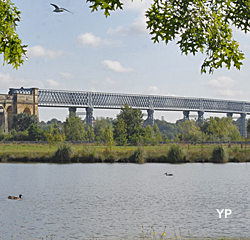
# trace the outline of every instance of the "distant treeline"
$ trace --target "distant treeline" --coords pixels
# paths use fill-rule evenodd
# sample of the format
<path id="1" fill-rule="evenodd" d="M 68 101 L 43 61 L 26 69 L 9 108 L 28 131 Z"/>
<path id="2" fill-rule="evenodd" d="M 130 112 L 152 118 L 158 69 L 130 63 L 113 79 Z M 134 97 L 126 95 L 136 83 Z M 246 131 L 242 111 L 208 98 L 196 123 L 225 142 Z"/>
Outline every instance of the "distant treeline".
<path id="1" fill-rule="evenodd" d="M 199 123 L 193 120 L 189 121 L 179 120 L 175 123 L 170 123 L 163 120 L 155 119 L 153 126 L 145 125 L 146 122 L 143 119 L 142 111 L 138 109 L 133 109 L 125 105 L 115 119 L 109 118 L 95 118 L 93 126 L 89 126 L 79 117 L 73 114 L 63 122 L 54 118 L 47 122 L 41 121 L 41 123 L 35 115 L 27 115 L 26 113 L 18 114 L 13 117 L 13 122 L 7 135 L 4 132 L 3 124 L 0 129 L 0 141 L 46 141 L 50 144 L 66 141 L 77 141 L 94 142 L 98 143 L 105 142 L 108 146 L 119 145 L 156 145 L 162 142 L 191 142 L 195 143 L 204 142 L 213 142 L 244 141 L 239 132 L 239 124 L 231 118 L 223 117 L 224 118 L 211 117 Z M 249 120 L 247 130 L 250 131 L 250 123 Z"/>

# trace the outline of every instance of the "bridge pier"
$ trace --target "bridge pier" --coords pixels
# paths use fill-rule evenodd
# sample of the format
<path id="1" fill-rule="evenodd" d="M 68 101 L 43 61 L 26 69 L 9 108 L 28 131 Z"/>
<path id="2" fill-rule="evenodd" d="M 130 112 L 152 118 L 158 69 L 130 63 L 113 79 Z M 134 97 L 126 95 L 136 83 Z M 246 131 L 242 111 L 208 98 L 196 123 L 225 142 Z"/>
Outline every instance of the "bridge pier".
<path id="1" fill-rule="evenodd" d="M 93 108 L 91 107 L 87 107 L 86 110 L 86 121 L 87 125 L 92 126 L 93 126 Z"/>
<path id="2" fill-rule="evenodd" d="M 143 125 L 145 128 L 148 124 L 149 125 L 152 127 L 154 126 L 154 110 L 152 109 L 147 109 L 148 116 L 146 120 L 145 120 Z"/>
<path id="3" fill-rule="evenodd" d="M 228 117 L 233 117 L 233 113 L 227 113 L 227 117 L 230 118 Z"/>
<path id="4" fill-rule="evenodd" d="M 197 121 L 198 123 L 203 121 L 204 119 L 204 111 L 198 111 L 198 120 Z"/>
<path id="5" fill-rule="evenodd" d="M 190 111 L 183 111 L 183 118 L 186 122 L 186 120 L 188 121 L 191 119 L 189 117 Z"/>
<path id="6" fill-rule="evenodd" d="M 241 113 L 241 117 L 239 118 L 240 126 L 240 133 L 242 137 L 246 138 L 247 136 L 247 124 L 246 113 Z"/>
<path id="7" fill-rule="evenodd" d="M 75 117 L 76 116 L 76 112 L 77 108 L 75 107 L 69 107 L 69 117 Z"/>

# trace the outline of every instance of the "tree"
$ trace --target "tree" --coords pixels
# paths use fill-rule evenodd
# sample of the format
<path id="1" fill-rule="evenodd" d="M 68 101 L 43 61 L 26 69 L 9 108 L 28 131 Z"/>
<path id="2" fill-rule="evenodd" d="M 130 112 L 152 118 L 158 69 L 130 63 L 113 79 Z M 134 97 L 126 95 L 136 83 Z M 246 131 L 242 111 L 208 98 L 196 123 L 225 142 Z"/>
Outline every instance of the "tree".
<path id="1" fill-rule="evenodd" d="M 163 139 L 169 139 L 167 140 L 174 139 L 176 135 L 176 124 L 167 122 L 164 120 L 162 120 L 156 119 L 155 122 L 157 125 L 161 133 Z"/>
<path id="2" fill-rule="evenodd" d="M 194 55 L 198 52 L 204 53 L 206 56 L 201 68 L 201 73 L 213 73 L 214 69 L 221 68 L 224 64 L 229 70 L 232 64 L 238 69 L 240 69 L 244 57 L 239 48 L 239 43 L 233 39 L 232 26 L 246 33 L 250 30 L 249 22 L 250 14 L 250 4 L 249 0 L 167 0 L 163 1 L 159 0 L 154 0 L 150 8 L 146 11 L 147 23 L 147 27 L 150 31 L 150 34 L 153 35 L 152 40 L 155 42 L 164 41 L 166 44 L 178 37 L 177 45 L 179 45 L 181 52 L 187 55 L 190 53 Z M 91 5 L 92 12 L 100 9 L 104 10 L 104 16 L 109 16 L 111 11 L 118 9 L 122 9 L 123 5 L 120 0 L 87 0 Z"/>
<path id="3" fill-rule="evenodd" d="M 105 129 L 106 128 L 108 124 L 106 119 L 102 117 L 99 118 L 97 117 L 94 124 L 94 132 L 95 136 L 100 136 L 100 134 L 101 128 Z"/>
<path id="4" fill-rule="evenodd" d="M 157 124 L 155 122 L 153 127 L 154 133 L 154 135 L 155 141 L 159 143 L 161 140 L 162 142 L 162 137 L 159 129 Z"/>
<path id="5" fill-rule="evenodd" d="M 94 141 L 95 137 L 94 130 L 92 127 L 88 126 L 87 130 L 86 135 L 87 140 L 90 142 Z"/>
<path id="6" fill-rule="evenodd" d="M 127 140 L 135 142 L 134 141 L 139 137 L 140 133 L 140 129 L 142 129 L 143 117 L 141 110 L 137 109 L 133 109 L 126 104 L 125 105 L 125 106 L 121 108 L 121 111 L 117 116 L 118 123 L 121 118 L 124 122 L 126 127 L 127 135 Z"/>
<path id="7" fill-rule="evenodd" d="M 83 141 L 85 138 L 85 133 L 83 125 L 81 120 L 82 119 L 77 116 L 71 116 L 73 117 L 68 117 L 64 123 L 63 124 L 63 131 L 65 134 L 67 142 L 68 141 Z"/>
<path id="8" fill-rule="evenodd" d="M 196 125 L 194 120 L 190 120 L 192 121 L 186 121 L 182 123 L 180 128 L 182 141 L 198 141 L 201 137 L 201 132 L 199 127 L 197 126 Z"/>
<path id="9" fill-rule="evenodd" d="M 110 152 L 112 151 L 112 147 L 114 143 L 113 139 L 113 135 L 112 126 L 110 123 L 107 127 L 105 133 L 106 131 L 106 144 L 109 148 Z"/>
<path id="10" fill-rule="evenodd" d="M 39 121 L 37 116 L 35 115 L 31 115 L 26 113 L 22 113 L 13 116 L 13 129 L 14 129 L 19 132 L 19 131 L 23 131 L 27 130 L 32 123 L 37 126 L 39 125 Z"/>
<path id="11" fill-rule="evenodd" d="M 121 147 L 121 145 L 125 146 L 127 143 L 127 129 L 126 129 L 127 127 L 124 120 L 120 118 L 119 120 L 114 122 L 114 135 L 117 142 Z"/>
<path id="12" fill-rule="evenodd" d="M 17 23 L 20 21 L 20 12 L 10 0 L 2 0 L 0 3 L 0 54 L 3 54 L 3 58 L 5 63 L 10 64 L 16 69 L 24 62 L 23 57 L 25 57 L 26 49 L 27 45 L 21 45 L 22 42 L 17 33 L 16 30 Z"/>
<path id="13" fill-rule="evenodd" d="M 48 143 L 49 143 L 49 145 L 56 143 L 58 143 L 62 142 L 66 140 L 66 137 L 64 133 L 61 133 L 57 124 L 57 122 L 55 122 L 53 128 L 52 124 L 49 125 L 49 129 L 48 131 L 44 130 L 45 132 L 45 134 L 44 134 Z"/>
<path id="14" fill-rule="evenodd" d="M 44 140 L 44 137 L 45 139 L 44 133 L 42 129 L 36 125 L 32 123 L 29 127 L 28 130 L 29 140 L 34 141 Z"/>

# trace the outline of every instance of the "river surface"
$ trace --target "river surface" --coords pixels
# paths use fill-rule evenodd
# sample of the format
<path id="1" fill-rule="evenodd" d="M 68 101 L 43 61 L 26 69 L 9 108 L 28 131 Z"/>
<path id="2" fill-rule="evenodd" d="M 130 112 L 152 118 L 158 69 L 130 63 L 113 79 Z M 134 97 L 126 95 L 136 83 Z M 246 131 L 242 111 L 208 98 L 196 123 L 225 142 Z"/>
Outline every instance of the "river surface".
<path id="1" fill-rule="evenodd" d="M 41 239 L 53 234 L 55 239 L 139 239 L 142 232 L 150 238 L 152 237 L 152 226 L 155 231 L 157 239 L 165 230 L 166 234 L 163 239 L 179 237 L 186 238 L 217 238 L 221 237 L 250 238 L 250 163 L 230 163 L 226 164 L 196 163 L 176 165 L 166 164 L 132 164 L 128 163 L 122 164 L 118 163 L 114 164 L 69 164 L 65 165 L 47 164 L 2 164 L 0 166 L 0 181 L 1 185 L 0 206 L 0 240 L 19 239 Z M 17 195 L 23 194 L 23 201 L 7 200 L 8 195 Z M 219 214 L 216 209 L 220 211 L 226 208 L 228 213 L 233 212 L 225 218 L 225 210 L 219 219 Z M 172 173 L 173 177 L 167 177 L 164 172 Z"/>

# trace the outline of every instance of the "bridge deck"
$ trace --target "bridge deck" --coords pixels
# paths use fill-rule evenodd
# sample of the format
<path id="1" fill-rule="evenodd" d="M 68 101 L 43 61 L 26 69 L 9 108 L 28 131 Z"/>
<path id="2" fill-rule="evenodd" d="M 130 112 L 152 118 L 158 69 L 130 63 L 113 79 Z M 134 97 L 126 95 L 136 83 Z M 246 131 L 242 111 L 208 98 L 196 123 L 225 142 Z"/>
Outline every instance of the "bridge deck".
<path id="1" fill-rule="evenodd" d="M 248 102 L 226 100 L 222 100 L 199 98 L 193 98 L 179 97 L 167 96 L 145 95 L 123 94 L 96 92 L 72 91 L 38 89 L 38 106 L 43 107 L 70 107 L 83 108 L 90 107 L 95 108 L 118 109 L 127 104 L 131 107 L 145 110 L 150 109 L 168 111 L 199 111 L 210 112 L 233 113 L 243 113 L 250 114 L 250 103 Z"/>

